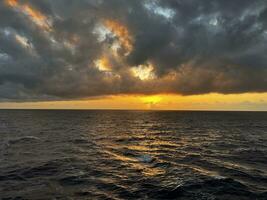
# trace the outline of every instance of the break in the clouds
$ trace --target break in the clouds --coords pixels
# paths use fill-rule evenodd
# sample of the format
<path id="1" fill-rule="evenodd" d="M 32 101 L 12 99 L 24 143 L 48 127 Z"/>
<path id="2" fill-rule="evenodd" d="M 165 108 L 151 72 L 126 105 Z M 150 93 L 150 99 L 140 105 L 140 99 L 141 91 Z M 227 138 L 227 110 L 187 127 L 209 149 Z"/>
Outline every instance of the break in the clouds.
<path id="1" fill-rule="evenodd" d="M 140 0 L 133 1 L 121 0 L 0 0 L 0 100 L 5 101 L 17 100 L 21 101 L 71 99 L 118 94 L 140 94 L 173 93 L 186 95 L 208 93 L 213 92 L 224 93 L 267 92 L 267 0 Z"/>

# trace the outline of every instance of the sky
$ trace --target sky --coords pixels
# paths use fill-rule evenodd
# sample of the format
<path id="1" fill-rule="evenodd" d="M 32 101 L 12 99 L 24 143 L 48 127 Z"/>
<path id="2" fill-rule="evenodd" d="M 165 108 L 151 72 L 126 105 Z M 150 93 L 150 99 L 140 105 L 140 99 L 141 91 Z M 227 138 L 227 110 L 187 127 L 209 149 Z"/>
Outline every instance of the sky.
<path id="1" fill-rule="evenodd" d="M 132 109 L 187 110 L 267 110 L 267 0 L 259 0 L 139 0 L 133 1 L 115 0 L 0 0 L 0 108 L 90 109 Z"/>

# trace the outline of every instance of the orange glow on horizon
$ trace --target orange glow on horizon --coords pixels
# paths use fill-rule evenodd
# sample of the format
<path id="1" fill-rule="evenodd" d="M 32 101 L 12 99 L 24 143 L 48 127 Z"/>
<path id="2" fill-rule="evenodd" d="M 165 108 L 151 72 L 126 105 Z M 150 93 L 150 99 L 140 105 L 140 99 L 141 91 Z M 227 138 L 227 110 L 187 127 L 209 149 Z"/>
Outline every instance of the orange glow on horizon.
<path id="1" fill-rule="evenodd" d="M 267 93 L 255 93 L 233 94 L 226 95 L 222 94 L 213 93 L 209 94 L 184 96 L 173 94 L 144 95 L 123 95 L 109 96 L 90 99 L 67 101 L 53 101 L 41 102 L 7 103 L 0 103 L 0 108 L 19 108 L 28 109 L 26 108 L 35 109 L 113 109 L 136 110 L 248 110 L 267 111 Z"/>

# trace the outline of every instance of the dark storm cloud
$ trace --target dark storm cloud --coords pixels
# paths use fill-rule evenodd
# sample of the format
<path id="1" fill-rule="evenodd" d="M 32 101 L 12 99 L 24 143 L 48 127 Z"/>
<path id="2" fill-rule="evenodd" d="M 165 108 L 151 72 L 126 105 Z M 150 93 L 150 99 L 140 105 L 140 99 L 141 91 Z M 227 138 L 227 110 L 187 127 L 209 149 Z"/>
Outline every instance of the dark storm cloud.
<path id="1" fill-rule="evenodd" d="M 0 5 L 0 99 L 4 101 L 16 100 L 20 101 L 82 98 L 114 94 L 128 94 L 139 93 L 150 94 L 159 93 L 198 94 L 214 92 L 224 93 L 267 92 L 267 0 L 234 0 L 230 1 L 216 0 L 151 0 L 137 1 L 115 0 L 41 0 L 37 1 L 31 0 L 1 0 Z M 135 75 L 132 70 L 138 66 L 149 66 L 153 66 L 153 78 L 143 79 Z M 111 69 L 107 71 L 101 70 L 97 65 L 97 61 L 105 57 Z M 111 32 L 107 32 L 105 20 L 110 20 Z"/>

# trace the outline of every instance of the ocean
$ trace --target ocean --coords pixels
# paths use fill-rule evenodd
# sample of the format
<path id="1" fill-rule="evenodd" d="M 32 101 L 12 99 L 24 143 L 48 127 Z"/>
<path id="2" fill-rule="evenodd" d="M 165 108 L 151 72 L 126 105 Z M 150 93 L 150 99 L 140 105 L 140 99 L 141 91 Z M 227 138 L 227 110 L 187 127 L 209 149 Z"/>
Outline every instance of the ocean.
<path id="1" fill-rule="evenodd" d="M 121 200 L 142 199 L 217 200 L 267 200 L 267 112 L 208 112 L 174 111 L 126 111 L 34 110 L 0 110 L 0 200 L 53 200 L 57 199 L 76 200 Z"/>

